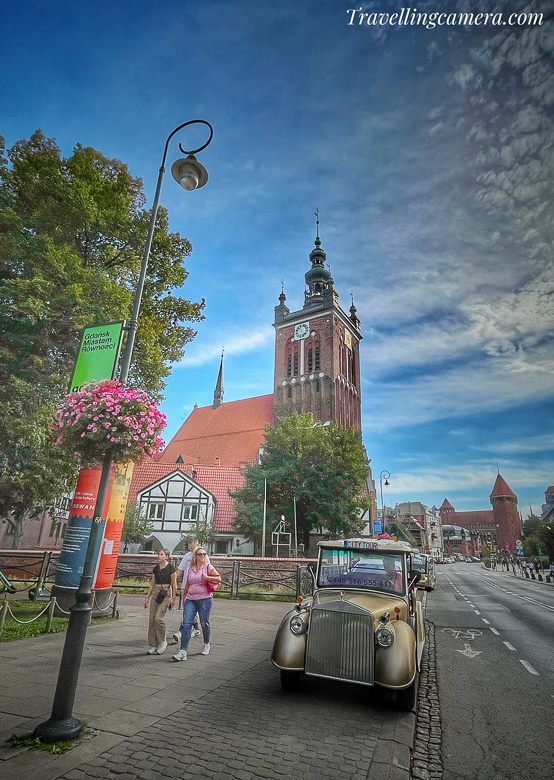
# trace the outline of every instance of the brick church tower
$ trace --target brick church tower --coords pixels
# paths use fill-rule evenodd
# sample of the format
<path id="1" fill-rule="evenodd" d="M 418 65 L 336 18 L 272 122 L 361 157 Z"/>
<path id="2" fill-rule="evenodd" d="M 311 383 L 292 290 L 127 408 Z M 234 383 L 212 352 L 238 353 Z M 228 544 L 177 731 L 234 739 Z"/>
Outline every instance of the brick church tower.
<path id="1" fill-rule="evenodd" d="M 279 295 L 279 305 L 275 307 L 275 328 L 274 419 L 287 417 L 295 413 L 312 413 L 316 421 L 336 420 L 344 427 L 361 428 L 361 405 L 359 343 L 362 338 L 359 321 L 353 302 L 347 315 L 340 306 L 331 273 L 325 266 L 326 254 L 321 247 L 321 240 L 317 232 L 314 248 L 309 255 L 311 267 L 305 275 L 306 288 L 302 310 L 291 312 L 287 306 L 284 291 Z"/>
<path id="2" fill-rule="evenodd" d="M 517 507 L 517 497 L 500 474 L 498 474 L 490 498 L 493 509 L 494 519 L 497 526 L 497 530 L 498 546 L 499 550 L 508 550 L 515 555 L 516 549 L 515 543 L 517 539 L 521 539 L 522 527 L 521 521 Z"/>

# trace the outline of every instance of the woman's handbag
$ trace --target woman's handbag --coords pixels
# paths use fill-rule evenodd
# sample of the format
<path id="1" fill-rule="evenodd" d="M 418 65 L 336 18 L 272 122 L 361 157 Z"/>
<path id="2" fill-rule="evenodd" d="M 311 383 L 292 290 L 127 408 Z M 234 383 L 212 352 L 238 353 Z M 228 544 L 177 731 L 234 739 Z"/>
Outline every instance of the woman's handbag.
<path id="1" fill-rule="evenodd" d="M 167 591 L 163 588 L 161 588 L 155 598 L 155 602 L 159 605 L 163 603 L 165 599 L 168 595 Z"/>
<path id="2" fill-rule="evenodd" d="M 207 580 L 206 582 L 206 586 L 209 593 L 212 593 L 220 587 L 222 583 L 221 578 L 220 580 L 216 582 L 212 582 L 211 580 Z"/>

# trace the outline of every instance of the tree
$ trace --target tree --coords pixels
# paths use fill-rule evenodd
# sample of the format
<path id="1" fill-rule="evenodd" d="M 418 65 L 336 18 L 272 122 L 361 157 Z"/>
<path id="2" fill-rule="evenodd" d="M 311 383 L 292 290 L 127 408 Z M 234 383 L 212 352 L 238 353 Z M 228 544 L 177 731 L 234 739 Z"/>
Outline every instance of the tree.
<path id="1" fill-rule="evenodd" d="M 537 531 L 537 537 L 544 546 L 550 562 L 554 562 L 554 522 L 542 522 L 540 527 Z"/>
<path id="2" fill-rule="evenodd" d="M 325 425 L 315 423 L 311 414 L 302 415 L 295 413 L 291 417 L 280 420 L 276 426 L 267 426 L 260 463 L 246 469 L 246 486 L 234 493 L 236 512 L 234 528 L 259 546 L 261 542 L 264 492 L 264 480 L 267 480 L 268 529 L 271 530 L 282 514 L 293 517 L 293 498 L 296 501 L 298 540 L 308 549 L 310 531 L 320 528 L 334 536 L 359 532 L 364 523 L 360 518 L 360 509 L 370 508 L 370 497 L 364 494 L 369 467 L 359 432 L 353 429 L 343 429 L 335 420 Z"/>
<path id="3" fill-rule="evenodd" d="M 530 537 L 536 533 L 541 523 L 541 519 L 537 516 L 531 513 L 523 523 L 523 534 L 524 538 Z"/>
<path id="4" fill-rule="evenodd" d="M 122 542 L 126 545 L 130 543 L 142 544 L 147 537 L 150 536 L 153 530 L 153 522 L 148 519 L 142 512 L 140 507 L 135 502 L 131 502 L 127 506 L 125 514 L 122 536 Z"/>
<path id="5" fill-rule="evenodd" d="M 29 140 L 18 141 L 6 154 L 0 137 L 0 516 L 10 521 L 31 514 L 48 499 L 52 504 L 74 477 L 71 467 L 60 469 L 59 456 L 49 445 L 48 421 L 68 385 L 81 332 L 84 325 L 129 319 L 149 221 L 141 180 L 132 177 L 123 162 L 106 158 L 96 150 L 77 145 L 70 156 L 64 158 L 53 140 L 36 131 Z M 202 320 L 203 303 L 193 303 L 171 292 L 183 285 L 188 275 L 182 261 L 191 253 L 190 242 L 168 231 L 167 211 L 159 208 L 129 382 L 144 389 L 154 401 L 159 401 L 172 362 L 182 357 L 185 345 L 196 333 L 187 323 Z"/>

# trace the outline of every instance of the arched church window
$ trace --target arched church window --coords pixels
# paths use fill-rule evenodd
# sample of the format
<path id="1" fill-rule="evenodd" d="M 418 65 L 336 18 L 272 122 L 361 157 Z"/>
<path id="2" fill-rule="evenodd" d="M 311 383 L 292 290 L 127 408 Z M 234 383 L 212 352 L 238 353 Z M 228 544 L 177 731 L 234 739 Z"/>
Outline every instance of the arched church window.
<path id="1" fill-rule="evenodd" d="M 289 378 L 292 374 L 292 359 L 290 354 L 289 353 L 287 360 L 287 375 Z"/>
<path id="2" fill-rule="evenodd" d="M 313 369 L 313 351 L 311 347 L 308 352 L 308 372 L 311 372 Z"/>
<path id="3" fill-rule="evenodd" d="M 294 352 L 294 376 L 298 375 L 299 363 L 298 352 Z"/>
<path id="4" fill-rule="evenodd" d="M 288 389 L 288 398 L 291 398 L 292 396 L 292 389 L 290 386 Z"/>
<path id="5" fill-rule="evenodd" d="M 315 369 L 316 371 L 320 370 L 320 348 L 318 344 L 315 348 Z"/>
<path id="6" fill-rule="evenodd" d="M 319 379 L 316 383 L 316 392 L 320 392 L 320 382 Z"/>

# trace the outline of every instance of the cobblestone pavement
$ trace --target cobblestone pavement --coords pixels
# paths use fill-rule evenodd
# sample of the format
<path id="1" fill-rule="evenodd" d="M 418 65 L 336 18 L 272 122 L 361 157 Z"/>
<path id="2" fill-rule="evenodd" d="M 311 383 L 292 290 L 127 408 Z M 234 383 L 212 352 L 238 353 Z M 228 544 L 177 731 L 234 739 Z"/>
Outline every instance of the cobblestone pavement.
<path id="1" fill-rule="evenodd" d="M 401 713 L 383 711 L 382 706 L 370 703 L 367 689 L 322 682 L 306 682 L 303 691 L 293 695 L 284 694 L 280 689 L 277 670 L 267 660 L 247 670 L 226 685 L 210 692 L 91 762 L 63 776 L 68 780 L 85 780 L 100 776 L 108 780 L 161 780 L 165 778 L 197 778 L 251 780 L 259 778 L 299 778 L 303 780 L 317 780 L 321 778 L 366 779 L 376 755 L 378 741 L 388 730 L 393 737 L 393 722 L 403 717 Z M 398 761 L 398 745 L 394 751 L 398 762 L 405 766 L 389 767 L 389 755 L 386 764 L 373 763 L 371 778 L 406 778 L 410 751 L 406 749 L 405 762 Z"/>
<path id="2" fill-rule="evenodd" d="M 412 777 L 416 780 L 441 780 L 443 776 L 443 770 L 441 754 L 442 743 L 441 736 L 442 732 L 440 706 L 437 683 L 435 655 L 435 628 L 433 624 L 427 621 L 426 626 L 427 639 L 422 659 L 422 665 L 419 682 L 416 729 L 412 765 Z"/>
<path id="3" fill-rule="evenodd" d="M 188 662 L 174 663 L 169 656 L 178 649 L 172 644 L 163 656 L 146 656 L 146 617 L 139 598 L 130 596 L 125 601 L 123 620 L 89 629 L 75 710 L 93 729 L 89 739 L 62 756 L 33 752 L 21 752 L 9 747 L 0 748 L 0 776 L 15 780 L 74 780 L 101 777 L 110 780 L 155 780 L 165 778 L 200 778 L 204 780 L 265 778 L 307 780 L 336 777 L 345 780 L 408 780 L 416 714 L 401 712 L 376 689 L 306 677 L 298 692 L 286 695 L 281 689 L 278 671 L 269 660 L 276 628 L 288 605 L 215 600 L 212 623 L 212 651 L 208 657 L 200 656 L 201 640 L 191 642 Z M 7 697 L 0 701 L 0 738 L 30 730 L 48 715 L 63 639 L 60 634 L 1 645 L 0 671 L 6 672 Z M 178 613 L 169 615 L 169 630 L 174 631 L 179 619 Z M 25 680 L 33 684 L 21 687 Z"/>

